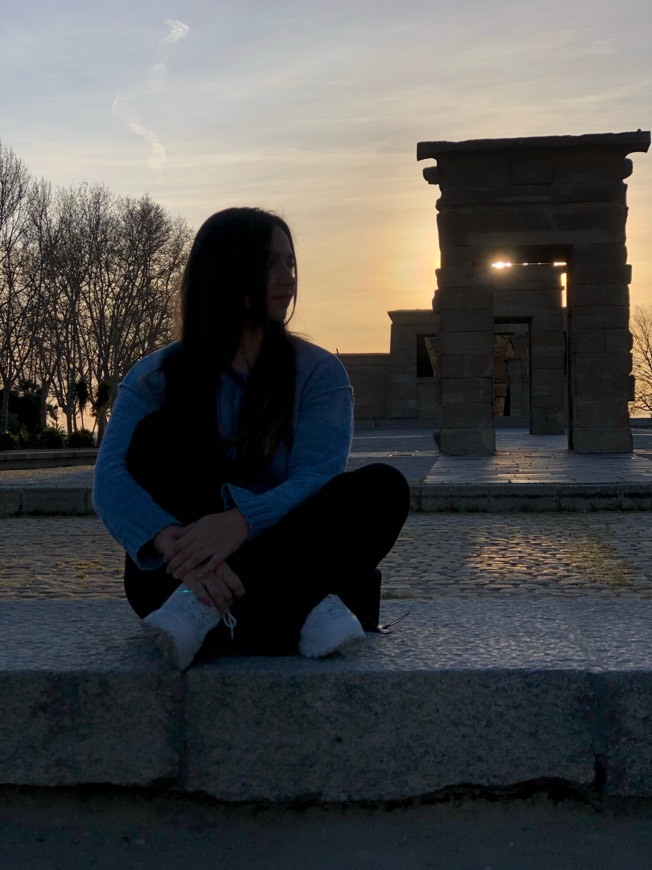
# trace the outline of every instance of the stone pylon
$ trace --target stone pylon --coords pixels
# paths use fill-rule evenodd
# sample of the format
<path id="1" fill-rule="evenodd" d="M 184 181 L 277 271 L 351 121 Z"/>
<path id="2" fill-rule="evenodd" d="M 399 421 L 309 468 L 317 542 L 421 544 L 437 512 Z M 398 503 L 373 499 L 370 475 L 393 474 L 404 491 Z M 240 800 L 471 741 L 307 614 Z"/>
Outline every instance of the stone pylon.
<path id="1" fill-rule="evenodd" d="M 447 454 L 487 455 L 495 451 L 493 361 L 494 323 L 507 286 L 514 317 L 529 324 L 531 351 L 531 431 L 543 433 L 568 428 L 569 448 L 581 453 L 624 453 L 633 450 L 627 405 L 633 393 L 629 323 L 629 284 L 632 278 L 625 245 L 627 211 L 625 178 L 633 172 L 628 153 L 648 151 L 651 133 L 641 131 L 626 133 L 418 143 L 417 159 L 436 158 L 437 166 L 424 169 L 425 180 L 440 187 L 437 221 L 441 258 L 433 304 L 441 319 L 438 343 L 438 391 L 441 416 L 440 449 Z M 544 272 L 557 264 L 565 264 L 567 312 L 564 334 L 560 313 L 551 303 L 554 287 Z M 497 262 L 540 268 L 520 269 L 521 284 L 510 282 L 491 265 Z"/>

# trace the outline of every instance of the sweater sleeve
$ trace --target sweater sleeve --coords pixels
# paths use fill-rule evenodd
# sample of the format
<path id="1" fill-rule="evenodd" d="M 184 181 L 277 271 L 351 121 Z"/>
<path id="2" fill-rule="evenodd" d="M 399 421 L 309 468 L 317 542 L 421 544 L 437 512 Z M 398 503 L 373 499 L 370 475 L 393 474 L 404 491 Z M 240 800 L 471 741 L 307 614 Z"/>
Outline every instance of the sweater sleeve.
<path id="1" fill-rule="evenodd" d="M 256 538 L 303 501 L 318 491 L 331 479 L 345 470 L 351 446 L 353 423 L 353 395 L 346 371 L 337 358 L 329 354 L 321 359 L 300 386 L 293 441 L 289 458 L 287 479 L 263 493 L 255 493 L 247 489 L 226 483 L 222 490 L 225 507 L 237 507 L 249 522 L 250 539 Z"/>
<path id="2" fill-rule="evenodd" d="M 126 460 L 128 450 L 135 428 L 142 419 L 160 407 L 163 388 L 162 375 L 154 369 L 151 356 L 131 369 L 120 386 L 112 408 L 111 416 L 99 450 L 94 472 L 93 493 L 93 504 L 97 513 L 111 534 L 123 547 L 141 569 L 157 568 L 164 561 L 149 548 L 143 549 L 163 527 L 178 523 L 177 519 L 162 509 L 128 472 Z"/>

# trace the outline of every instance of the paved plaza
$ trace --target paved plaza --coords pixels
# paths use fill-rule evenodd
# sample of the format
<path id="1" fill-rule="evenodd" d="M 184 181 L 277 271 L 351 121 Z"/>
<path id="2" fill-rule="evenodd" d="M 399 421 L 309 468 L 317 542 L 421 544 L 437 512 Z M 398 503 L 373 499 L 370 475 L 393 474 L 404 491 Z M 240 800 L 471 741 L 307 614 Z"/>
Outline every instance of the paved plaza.
<path id="1" fill-rule="evenodd" d="M 649 511 L 607 511 L 588 512 L 506 513 L 411 513 L 396 546 L 383 563 L 383 594 L 386 599 L 435 598 L 442 596 L 583 596 L 652 598 L 652 540 Z M 513 483 L 544 483 L 559 479 L 571 484 L 625 481 L 652 483 L 652 430 L 635 432 L 635 450 L 631 455 L 581 456 L 568 452 L 562 436 L 533 437 L 520 430 L 497 432 L 498 451 L 495 457 L 465 458 L 441 456 L 427 430 L 369 430 L 356 433 L 349 468 L 377 461 L 390 462 L 401 469 L 412 485 L 430 482 L 461 484 L 509 478 Z M 80 516 L 19 516 L 0 519 L 0 598 L 113 598 L 122 596 L 122 552 L 94 515 Z M 50 488 L 91 485 L 92 467 L 0 472 L 0 490 L 17 486 Z"/>

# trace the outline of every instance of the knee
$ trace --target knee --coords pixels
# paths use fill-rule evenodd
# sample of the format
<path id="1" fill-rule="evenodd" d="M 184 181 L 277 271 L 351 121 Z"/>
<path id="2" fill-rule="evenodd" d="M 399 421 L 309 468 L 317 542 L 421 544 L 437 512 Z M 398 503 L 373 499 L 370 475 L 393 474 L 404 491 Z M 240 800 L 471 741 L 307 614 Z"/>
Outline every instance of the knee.
<path id="1" fill-rule="evenodd" d="M 364 483 L 364 488 L 367 496 L 380 504 L 390 504 L 398 511 L 402 511 L 407 515 L 410 505 L 410 491 L 408 482 L 402 473 L 394 467 L 385 463 L 374 463 L 357 469 L 353 474 L 359 474 Z"/>

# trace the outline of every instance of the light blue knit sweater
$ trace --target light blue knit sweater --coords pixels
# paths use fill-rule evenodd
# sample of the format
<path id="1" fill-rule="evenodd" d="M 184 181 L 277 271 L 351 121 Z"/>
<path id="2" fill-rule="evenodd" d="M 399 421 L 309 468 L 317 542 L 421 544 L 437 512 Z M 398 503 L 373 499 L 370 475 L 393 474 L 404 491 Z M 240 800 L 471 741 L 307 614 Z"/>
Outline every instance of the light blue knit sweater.
<path id="1" fill-rule="evenodd" d="M 221 488 L 225 508 L 237 507 L 248 521 L 251 539 L 255 538 L 345 469 L 351 445 L 353 418 L 352 390 L 345 369 L 336 357 L 312 343 L 293 337 L 296 356 L 296 382 L 293 417 L 293 440 L 291 448 L 280 445 L 267 470 L 265 482 L 247 489 L 227 483 Z M 120 386 L 96 462 L 93 492 L 93 506 L 111 534 L 142 569 L 158 567 L 162 560 L 139 554 L 161 529 L 179 521 L 156 504 L 147 492 L 134 481 L 126 467 L 127 452 L 135 428 L 144 417 L 160 408 L 163 399 L 165 380 L 159 368 L 162 360 L 173 344 L 144 358 L 131 369 Z M 243 388 L 231 377 L 224 375 L 219 386 L 218 423 L 223 437 L 233 436 L 243 397 Z"/>

